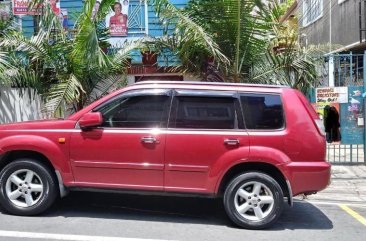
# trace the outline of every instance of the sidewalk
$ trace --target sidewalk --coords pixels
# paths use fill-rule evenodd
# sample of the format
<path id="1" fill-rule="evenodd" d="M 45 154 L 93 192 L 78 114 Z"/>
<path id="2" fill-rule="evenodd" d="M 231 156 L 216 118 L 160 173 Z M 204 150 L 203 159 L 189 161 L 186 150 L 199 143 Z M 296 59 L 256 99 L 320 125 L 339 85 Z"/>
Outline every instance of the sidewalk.
<path id="1" fill-rule="evenodd" d="M 349 203 L 349 202 L 366 204 L 366 165 L 349 166 L 333 165 L 332 168 L 331 184 L 324 190 L 314 195 L 311 195 L 306 198 L 309 200 L 315 201 L 334 202 L 342 202 Z"/>

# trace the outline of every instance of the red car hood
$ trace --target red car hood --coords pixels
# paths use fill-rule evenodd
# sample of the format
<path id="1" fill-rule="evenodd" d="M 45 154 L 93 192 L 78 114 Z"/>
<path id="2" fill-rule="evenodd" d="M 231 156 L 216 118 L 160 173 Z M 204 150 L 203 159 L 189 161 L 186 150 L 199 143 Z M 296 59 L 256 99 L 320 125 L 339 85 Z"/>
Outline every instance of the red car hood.
<path id="1" fill-rule="evenodd" d="M 0 131 L 3 130 L 17 130 L 46 129 L 59 129 L 74 128 L 76 123 L 75 121 L 66 120 L 62 119 L 50 119 L 46 120 L 30 121 L 5 124 L 0 125 Z"/>

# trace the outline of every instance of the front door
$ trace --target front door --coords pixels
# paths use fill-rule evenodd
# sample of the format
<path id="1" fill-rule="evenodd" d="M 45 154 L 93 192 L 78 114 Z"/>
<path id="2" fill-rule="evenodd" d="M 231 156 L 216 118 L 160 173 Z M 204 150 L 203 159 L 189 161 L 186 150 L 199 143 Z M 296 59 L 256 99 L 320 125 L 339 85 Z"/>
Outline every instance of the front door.
<path id="1" fill-rule="evenodd" d="M 170 103 L 170 90 L 156 90 L 146 90 L 130 91 L 114 98 L 110 100 L 93 110 L 101 113 L 103 117 L 103 122 L 102 126 L 89 130 L 81 130 L 72 134 L 70 155 L 76 186 L 88 186 L 106 188 L 115 188 L 163 190 L 164 150 L 166 135 L 161 130 L 166 128 Z"/>

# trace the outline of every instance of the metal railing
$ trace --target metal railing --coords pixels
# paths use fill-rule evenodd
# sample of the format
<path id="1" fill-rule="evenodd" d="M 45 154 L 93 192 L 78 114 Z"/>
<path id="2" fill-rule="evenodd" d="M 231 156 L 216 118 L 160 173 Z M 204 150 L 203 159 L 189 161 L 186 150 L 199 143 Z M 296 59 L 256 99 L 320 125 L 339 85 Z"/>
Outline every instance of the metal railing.
<path id="1" fill-rule="evenodd" d="M 332 144 L 327 144 L 327 159 L 330 163 L 335 164 L 347 164 L 351 165 L 360 164 L 365 164 L 366 166 L 364 151 L 364 145 L 358 144 L 360 145 L 356 145 Z"/>

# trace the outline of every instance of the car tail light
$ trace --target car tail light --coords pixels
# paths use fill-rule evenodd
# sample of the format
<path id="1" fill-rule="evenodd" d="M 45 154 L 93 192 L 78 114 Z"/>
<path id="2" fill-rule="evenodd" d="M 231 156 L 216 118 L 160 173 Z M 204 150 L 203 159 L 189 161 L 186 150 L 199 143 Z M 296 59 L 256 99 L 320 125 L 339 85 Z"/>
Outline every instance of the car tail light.
<path id="1" fill-rule="evenodd" d="M 323 120 L 321 120 L 315 110 L 311 105 L 304 95 L 299 91 L 296 91 L 297 95 L 305 107 L 310 116 L 314 121 L 317 127 L 320 134 L 324 136 L 326 135 L 325 130 L 324 123 L 323 125 Z"/>
<path id="2" fill-rule="evenodd" d="M 320 119 L 315 119 L 315 122 L 320 133 L 321 134 L 324 136 L 326 135 L 324 125 L 322 120 Z"/>

